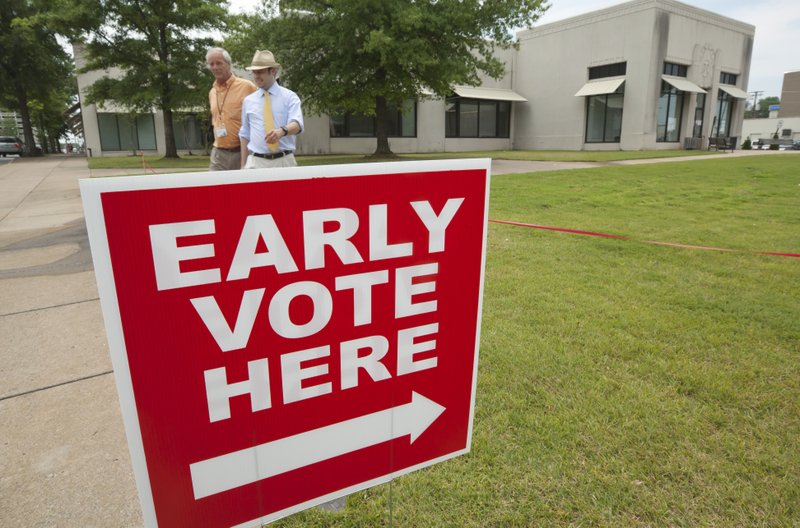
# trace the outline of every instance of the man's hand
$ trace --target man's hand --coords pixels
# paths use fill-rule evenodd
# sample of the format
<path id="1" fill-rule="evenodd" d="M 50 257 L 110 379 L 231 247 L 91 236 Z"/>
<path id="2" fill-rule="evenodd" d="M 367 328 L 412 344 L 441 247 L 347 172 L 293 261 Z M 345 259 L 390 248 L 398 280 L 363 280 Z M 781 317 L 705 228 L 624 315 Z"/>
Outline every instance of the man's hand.
<path id="1" fill-rule="evenodd" d="M 269 131 L 266 137 L 267 144 L 272 144 L 277 143 L 279 139 L 285 135 L 283 129 L 279 128 L 276 128 Z"/>

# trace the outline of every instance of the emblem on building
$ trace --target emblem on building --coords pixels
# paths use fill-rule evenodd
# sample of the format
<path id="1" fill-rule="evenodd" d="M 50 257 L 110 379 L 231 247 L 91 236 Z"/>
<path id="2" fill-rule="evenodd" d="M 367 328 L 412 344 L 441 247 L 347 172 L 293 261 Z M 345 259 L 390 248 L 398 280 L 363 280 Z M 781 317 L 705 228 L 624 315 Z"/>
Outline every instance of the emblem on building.
<path id="1" fill-rule="evenodd" d="M 699 44 L 695 46 L 694 61 L 695 71 L 698 72 L 697 77 L 698 84 L 702 87 L 708 88 L 712 85 L 714 77 L 714 69 L 718 52 L 709 42 L 703 45 Z"/>

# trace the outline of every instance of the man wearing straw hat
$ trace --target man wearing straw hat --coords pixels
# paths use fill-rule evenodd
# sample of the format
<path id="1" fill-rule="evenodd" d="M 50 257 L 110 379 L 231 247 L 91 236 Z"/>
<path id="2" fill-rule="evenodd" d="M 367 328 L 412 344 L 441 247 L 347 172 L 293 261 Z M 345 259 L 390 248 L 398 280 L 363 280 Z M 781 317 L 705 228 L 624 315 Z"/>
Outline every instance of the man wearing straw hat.
<path id="1" fill-rule="evenodd" d="M 279 85 L 276 80 L 280 65 L 276 62 L 272 53 L 266 50 L 258 50 L 254 55 L 251 66 L 245 68 L 252 72 L 254 81 L 259 90 L 244 98 L 242 109 L 242 125 L 239 132 L 242 147 L 241 152 L 241 167 L 246 169 L 257 168 L 288 167 L 297 165 L 294 155 L 296 147 L 296 136 L 303 131 L 303 120 L 300 99 L 295 93 Z"/>

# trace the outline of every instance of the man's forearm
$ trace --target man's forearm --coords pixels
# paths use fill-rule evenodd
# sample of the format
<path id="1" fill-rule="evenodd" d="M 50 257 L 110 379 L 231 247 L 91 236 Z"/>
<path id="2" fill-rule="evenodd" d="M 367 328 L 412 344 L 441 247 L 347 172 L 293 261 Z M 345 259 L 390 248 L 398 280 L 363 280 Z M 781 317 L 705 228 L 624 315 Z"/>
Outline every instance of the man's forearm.
<path id="1" fill-rule="evenodd" d="M 295 121 L 292 121 L 287 124 L 286 128 L 288 129 L 289 135 L 295 135 L 300 133 L 301 129 L 299 123 Z"/>

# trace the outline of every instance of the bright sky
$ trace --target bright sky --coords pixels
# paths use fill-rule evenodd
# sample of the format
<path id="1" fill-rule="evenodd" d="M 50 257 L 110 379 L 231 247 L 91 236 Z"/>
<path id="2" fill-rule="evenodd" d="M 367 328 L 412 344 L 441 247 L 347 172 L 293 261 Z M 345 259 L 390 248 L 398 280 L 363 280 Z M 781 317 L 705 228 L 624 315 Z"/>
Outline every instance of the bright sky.
<path id="1" fill-rule="evenodd" d="M 760 91 L 759 99 L 768 96 L 780 96 L 784 72 L 800 70 L 800 0 L 685 0 L 684 3 L 753 25 L 756 29 L 751 69 L 747 91 Z M 551 7 L 537 25 L 552 22 L 618 4 L 624 0 L 550 0 Z M 259 0 L 229 0 L 232 10 L 237 12 L 252 11 L 260 4 Z"/>

